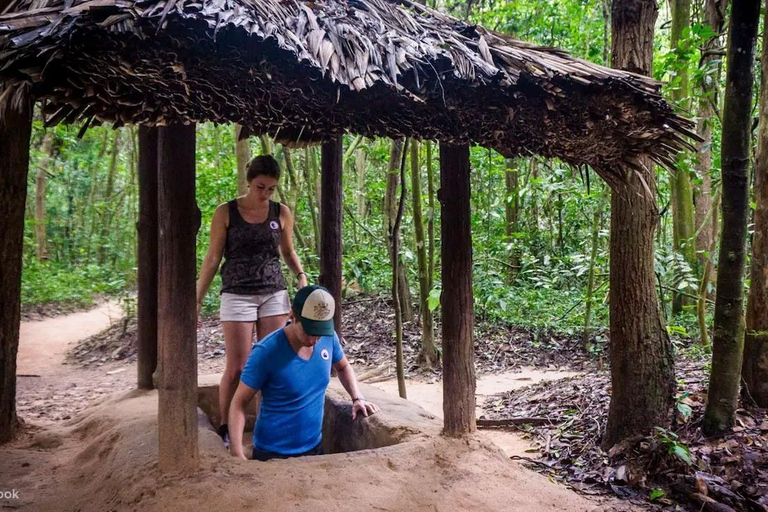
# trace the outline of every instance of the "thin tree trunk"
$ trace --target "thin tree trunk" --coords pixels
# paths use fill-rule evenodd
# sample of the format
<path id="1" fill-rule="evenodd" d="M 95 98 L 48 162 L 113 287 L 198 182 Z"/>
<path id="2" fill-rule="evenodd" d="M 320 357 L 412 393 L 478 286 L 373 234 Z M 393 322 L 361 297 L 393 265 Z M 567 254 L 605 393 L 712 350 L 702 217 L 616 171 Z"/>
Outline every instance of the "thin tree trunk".
<path id="1" fill-rule="evenodd" d="M 513 281 L 520 267 L 520 255 L 519 251 L 515 245 L 515 233 L 519 232 L 519 172 L 513 159 L 507 159 L 506 163 L 505 182 L 506 187 L 505 210 L 506 221 L 505 223 L 507 243 L 509 245 L 510 263 L 512 270 L 510 276 Z"/>
<path id="2" fill-rule="evenodd" d="M 756 203 L 754 215 L 754 231 L 752 243 L 751 276 L 746 315 L 746 332 L 742 374 L 744 385 L 743 396 L 763 408 L 768 407 L 768 31 L 764 27 L 763 36 L 761 96 L 760 97 L 760 116 L 755 174 L 754 192 Z M 768 28 L 768 10 L 765 11 L 764 26 Z"/>
<path id="3" fill-rule="evenodd" d="M 196 271 L 195 238 L 200 225 L 200 212 L 195 203 L 195 125 L 171 125 L 158 129 L 158 249 L 158 332 L 160 368 L 158 418 L 159 467 L 162 471 L 183 472 L 196 470 L 199 465 L 197 412 L 197 365 L 195 279 Z"/>
<path id="4" fill-rule="evenodd" d="M 402 300 L 400 288 L 398 284 L 400 252 L 399 244 L 401 223 L 404 209 L 406 192 L 405 177 L 405 168 L 406 154 L 409 141 L 406 138 L 402 152 L 400 166 L 400 197 L 397 205 L 394 223 L 390 229 L 389 236 L 392 249 L 391 257 L 392 267 L 392 290 L 395 307 L 396 341 L 396 370 L 399 396 L 403 399 L 407 398 L 404 370 L 403 341 L 403 327 Z"/>
<path id="5" fill-rule="evenodd" d="M 691 179 L 684 164 L 685 153 L 679 153 L 678 158 L 678 166 L 673 172 L 671 178 L 675 181 L 670 185 L 673 193 L 674 213 L 673 222 L 676 236 L 675 245 L 691 268 L 695 270 L 697 265 L 696 251 L 694 234 L 695 230 L 693 198 Z M 685 31 L 690 25 L 691 0 L 671 0 L 672 20 L 670 39 L 670 47 L 675 50 L 679 48 Z M 676 72 L 680 78 L 676 88 L 671 91 L 671 97 L 676 106 L 685 112 L 689 111 L 689 81 L 687 67 L 687 62 L 681 62 Z M 679 294 L 676 304 L 683 305 L 690 304 L 690 300 Z"/>
<path id="6" fill-rule="evenodd" d="M 610 321 L 612 394 L 603 446 L 609 448 L 621 441 L 635 435 L 647 435 L 655 425 L 664 427 L 670 424 L 675 390 L 674 363 L 672 347 L 660 315 L 655 287 L 654 258 L 654 234 L 659 218 L 655 197 L 648 194 L 638 176 L 627 170 L 627 183 L 611 192 L 610 275 Z M 646 75 L 650 74 L 652 63 L 653 33 L 658 7 L 655 0 L 614 0 L 612 11 L 612 67 Z M 655 192 L 655 179 L 652 162 L 647 159 L 641 163 L 646 167 L 645 180 L 651 191 Z"/>
<path id="7" fill-rule="evenodd" d="M 702 276 L 700 283 L 697 304 L 697 318 L 700 335 L 700 344 L 706 346 L 710 346 L 710 340 L 706 318 L 706 308 L 709 295 L 708 289 L 714 269 L 714 244 L 712 250 L 708 252 L 704 265 Z M 710 205 L 710 214 L 711 220 L 705 219 L 705 223 L 709 222 L 716 227 L 718 226 L 718 212 L 720 205 L 720 193 L 719 190 L 714 200 Z M 716 240 L 711 242 L 715 244 Z"/>
<path id="8" fill-rule="evenodd" d="M 704 73 L 699 85 L 700 95 L 698 106 L 697 134 L 704 140 L 697 142 L 697 150 L 694 160 L 694 167 L 702 183 L 696 188 L 695 211 L 697 237 L 696 245 L 701 266 L 712 264 L 712 254 L 715 249 L 717 224 L 711 216 L 712 204 L 712 180 L 711 176 L 712 164 L 712 126 L 716 116 L 720 78 L 722 67 L 719 63 L 719 57 L 715 52 L 720 42 L 720 36 L 723 30 L 727 0 L 705 0 L 706 23 L 716 35 L 709 39 L 704 47 L 699 67 Z M 708 281 L 703 287 L 708 288 Z M 716 69 L 711 69 L 715 65 Z"/>
<path id="9" fill-rule="evenodd" d="M 321 285 L 325 286 L 332 294 L 336 303 L 334 318 L 336 332 L 342 337 L 341 323 L 342 315 L 341 306 L 342 284 L 342 214 L 343 198 L 342 175 L 342 161 L 343 155 L 342 138 L 339 136 L 331 142 L 322 144 L 321 163 L 322 194 L 321 198 L 324 221 L 321 227 L 320 275 L 319 280 Z"/>
<path id="10" fill-rule="evenodd" d="M 0 295 L 3 299 L 3 304 L 0 308 L 0 444 L 12 440 L 16 434 L 18 427 L 16 408 L 16 367 L 19 338 L 22 261 L 25 203 L 27 194 L 27 179 L 29 163 L 29 152 L 32 122 L 32 101 L 27 88 L 22 86 L 0 103 L 0 216 L 3 220 L 0 224 Z"/>
<path id="11" fill-rule="evenodd" d="M 317 215 L 315 195 L 313 192 L 314 188 L 314 179 L 311 172 L 310 153 L 310 148 L 305 148 L 304 161 L 304 173 L 305 187 L 312 225 L 314 249 L 319 258 L 320 252 L 320 238 L 318 214 Z"/>
<path id="12" fill-rule="evenodd" d="M 530 210 L 529 227 L 531 240 L 534 242 L 533 249 L 534 254 L 538 256 L 538 244 L 539 222 L 539 215 L 540 217 L 538 202 L 538 182 L 539 172 L 536 158 L 532 157 L 529 160 L 529 168 L 530 172 L 529 177 L 529 181 L 531 186 L 530 203 Z"/>
<path id="13" fill-rule="evenodd" d="M 476 386 L 473 341 L 474 320 L 472 272 L 472 246 L 470 200 L 470 163 L 468 146 L 451 146 L 441 143 L 440 148 L 442 263 L 443 261 L 442 309 L 444 434 L 455 436 L 476 431 L 475 406 L 475 392 Z"/>
<path id="14" fill-rule="evenodd" d="M 388 239 L 396 218 L 397 210 L 396 195 L 399 179 L 398 170 L 398 166 L 403 154 L 403 139 L 392 141 L 388 170 L 384 203 L 386 237 Z M 410 293 L 404 261 L 401 257 L 398 262 L 399 272 L 398 280 L 400 288 L 400 294 L 403 317 L 403 320 L 409 322 L 413 320 L 413 314 L 412 301 Z M 392 255 L 392 249 L 391 244 L 387 243 L 391 261 Z"/>
<path id="15" fill-rule="evenodd" d="M 247 165 L 251 158 L 250 141 L 248 136 L 241 139 L 241 133 L 243 129 L 242 125 L 234 124 L 234 131 L 236 146 L 237 176 L 237 195 L 243 195 L 247 194 L 247 189 L 248 185 L 247 181 L 246 170 Z"/>
<path id="16" fill-rule="evenodd" d="M 591 239 L 591 248 L 585 304 L 585 312 L 584 327 L 582 335 L 582 343 L 586 350 L 589 346 L 589 341 L 591 337 L 591 318 L 593 303 L 593 295 L 595 287 L 595 282 L 596 264 L 599 246 L 599 237 L 600 227 L 603 222 L 604 209 L 607 196 L 605 188 L 601 194 L 595 213 L 594 211 Z"/>
<path id="17" fill-rule="evenodd" d="M 428 238 L 428 267 L 429 285 L 430 293 L 433 287 L 435 275 L 434 276 L 435 260 L 435 225 L 436 209 L 433 166 L 432 149 L 432 141 L 426 141 L 426 161 L 427 177 L 428 195 L 429 217 L 427 226 Z"/>
<path id="18" fill-rule="evenodd" d="M 355 155 L 356 183 L 356 192 L 357 214 L 359 221 L 364 223 L 367 212 L 367 197 L 365 189 L 366 167 L 366 153 L 361 149 L 357 149 L 354 154 Z"/>
<path id="19" fill-rule="evenodd" d="M 101 228 L 99 238 L 99 244 L 97 252 L 97 261 L 99 265 L 105 264 L 107 243 L 110 232 L 111 217 L 108 205 L 112 204 L 112 197 L 114 193 L 114 186 L 116 178 L 117 165 L 119 152 L 120 129 L 116 129 L 115 131 L 108 170 L 107 181 L 103 199 L 104 208 L 100 218 Z"/>
<path id="20" fill-rule="evenodd" d="M 417 141 L 411 140 L 411 173 L 414 232 L 419 273 L 419 300 L 422 323 L 422 339 L 421 350 L 418 358 L 421 364 L 427 367 L 432 367 L 438 360 L 434 337 L 432 311 L 428 308 L 429 282 L 427 255 L 422 214 L 422 199 L 421 168 L 419 158 L 419 145 Z"/>
<path id="21" fill-rule="evenodd" d="M 760 8 L 760 0 L 744 0 L 733 3 L 729 28 L 725 103 L 724 108 L 721 153 L 722 171 L 722 213 L 723 227 L 720 248 L 714 323 L 712 365 L 707 401 L 702 429 L 708 435 L 721 433 L 732 427 L 738 402 L 744 341 L 743 273 L 745 269 L 749 182 L 748 177 L 748 164 L 750 156 L 750 134 L 752 91 L 754 77 L 753 64 Z"/>
<path id="22" fill-rule="evenodd" d="M 44 137 L 41 149 L 42 156 L 38 165 L 36 180 L 35 205 L 35 223 L 36 255 L 38 260 L 42 261 L 48 259 L 48 253 L 45 214 L 45 198 L 48 172 L 49 172 L 48 166 L 52 164 L 53 138 L 53 130 L 47 130 Z"/>

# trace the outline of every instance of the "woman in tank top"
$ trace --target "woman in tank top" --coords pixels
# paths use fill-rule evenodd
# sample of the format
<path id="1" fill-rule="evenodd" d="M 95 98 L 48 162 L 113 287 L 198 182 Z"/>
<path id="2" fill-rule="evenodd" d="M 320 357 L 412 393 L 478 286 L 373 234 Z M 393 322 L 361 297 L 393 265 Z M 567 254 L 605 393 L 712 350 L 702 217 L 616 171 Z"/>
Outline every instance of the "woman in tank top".
<path id="1" fill-rule="evenodd" d="M 219 397 L 221 424 L 218 431 L 224 442 L 228 446 L 228 431 L 226 423 L 230 404 L 252 345 L 254 321 L 258 340 L 284 326 L 290 310 L 290 304 L 279 260 L 281 255 L 290 271 L 297 276 L 299 289 L 307 285 L 307 279 L 293 245 L 293 216 L 286 206 L 270 200 L 276 188 L 281 173 L 279 165 L 272 156 L 257 156 L 249 162 L 247 168 L 248 193 L 218 206 L 212 219 L 209 248 L 203 263 L 197 285 L 198 316 L 202 302 L 223 257 L 225 261 L 221 268 L 222 285 L 220 318 L 225 341 L 226 365 L 219 389 Z"/>

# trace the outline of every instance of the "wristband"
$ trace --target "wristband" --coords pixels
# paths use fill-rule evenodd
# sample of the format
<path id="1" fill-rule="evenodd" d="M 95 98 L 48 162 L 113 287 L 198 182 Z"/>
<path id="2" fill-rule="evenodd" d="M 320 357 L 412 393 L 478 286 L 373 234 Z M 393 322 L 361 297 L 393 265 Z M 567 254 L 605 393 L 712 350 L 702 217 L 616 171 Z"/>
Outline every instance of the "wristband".
<path id="1" fill-rule="evenodd" d="M 303 272 L 301 272 L 297 274 L 296 275 L 297 278 L 302 275 L 306 275 L 304 276 L 308 275 L 306 273 L 302 271 Z"/>
<path id="2" fill-rule="evenodd" d="M 352 401 L 353 404 L 358 401 L 366 401 L 365 398 L 361 397 L 356 397 L 358 398 L 354 398 Z"/>

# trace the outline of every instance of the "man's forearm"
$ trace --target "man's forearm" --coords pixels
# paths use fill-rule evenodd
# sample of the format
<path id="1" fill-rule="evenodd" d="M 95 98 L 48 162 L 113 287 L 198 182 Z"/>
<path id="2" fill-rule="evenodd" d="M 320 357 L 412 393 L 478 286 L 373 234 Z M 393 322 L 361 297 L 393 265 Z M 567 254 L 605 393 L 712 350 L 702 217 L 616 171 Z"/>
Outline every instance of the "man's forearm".
<path id="1" fill-rule="evenodd" d="M 344 369 L 338 372 L 338 377 L 340 382 L 344 388 L 349 394 L 352 399 L 363 397 L 361 392 L 360 392 L 357 380 L 356 375 L 351 365 L 347 365 Z"/>
<path id="2" fill-rule="evenodd" d="M 233 401 L 230 406 L 228 422 L 229 435 L 230 439 L 230 451 L 231 455 L 245 458 L 243 451 L 243 434 L 245 423 L 245 413 L 242 405 Z"/>

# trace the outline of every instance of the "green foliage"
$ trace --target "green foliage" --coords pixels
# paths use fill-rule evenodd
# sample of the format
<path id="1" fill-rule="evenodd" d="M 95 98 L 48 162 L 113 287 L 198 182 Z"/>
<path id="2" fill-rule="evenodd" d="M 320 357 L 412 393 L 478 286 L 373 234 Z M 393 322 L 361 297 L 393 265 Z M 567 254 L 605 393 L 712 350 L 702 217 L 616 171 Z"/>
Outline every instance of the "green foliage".
<path id="1" fill-rule="evenodd" d="M 679 442 L 677 433 L 661 427 L 655 427 L 657 437 L 662 444 L 662 445 L 666 447 L 669 454 L 674 456 L 689 466 L 693 464 L 692 454 L 686 444 Z"/>
<path id="2" fill-rule="evenodd" d="M 28 255 L 24 259 L 24 267 L 21 294 L 22 305 L 26 306 L 41 304 L 59 304 L 71 307 L 85 307 L 93 304 L 96 297 L 103 294 L 116 294 L 125 288 L 126 281 L 125 275 L 113 274 L 108 270 L 94 264 L 78 266 L 73 266 L 56 262 L 40 262 Z"/>

